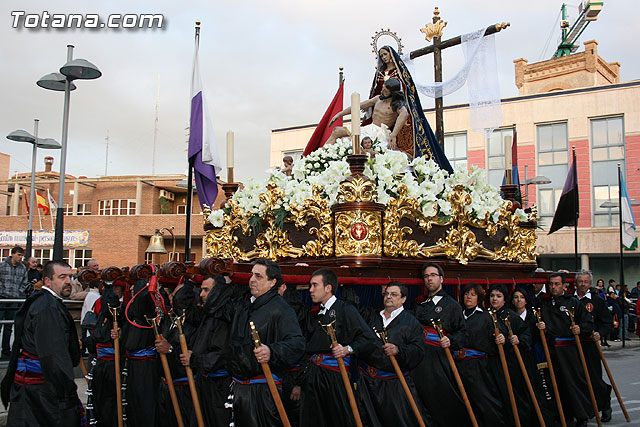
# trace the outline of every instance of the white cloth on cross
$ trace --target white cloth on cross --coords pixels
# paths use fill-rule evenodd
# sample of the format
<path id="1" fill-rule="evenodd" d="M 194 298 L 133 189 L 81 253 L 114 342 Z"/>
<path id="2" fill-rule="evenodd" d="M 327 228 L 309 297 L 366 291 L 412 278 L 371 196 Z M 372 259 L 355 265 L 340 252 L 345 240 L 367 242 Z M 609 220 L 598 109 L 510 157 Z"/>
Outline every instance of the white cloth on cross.
<path id="1" fill-rule="evenodd" d="M 461 37 L 461 44 L 465 58 L 465 64 L 453 77 L 444 82 L 423 83 L 416 80 L 414 63 L 409 54 L 402 55 L 402 59 L 412 75 L 417 90 L 424 95 L 435 98 L 446 96 L 458 90 L 466 83 L 469 95 L 471 130 L 484 133 L 487 139 L 493 130 L 502 124 L 502 112 L 500 102 L 500 88 L 498 78 L 494 35 L 484 36 L 486 29 L 483 28 L 471 33 L 465 34 Z"/>

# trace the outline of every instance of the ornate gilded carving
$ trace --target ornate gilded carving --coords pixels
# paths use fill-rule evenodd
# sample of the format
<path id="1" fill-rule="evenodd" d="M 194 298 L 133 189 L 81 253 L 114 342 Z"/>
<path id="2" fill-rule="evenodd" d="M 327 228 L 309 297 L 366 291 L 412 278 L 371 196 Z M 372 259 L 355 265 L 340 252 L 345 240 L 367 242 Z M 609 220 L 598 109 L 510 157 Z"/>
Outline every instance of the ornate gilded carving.
<path id="1" fill-rule="evenodd" d="M 535 262 L 538 255 L 536 251 L 536 241 L 535 228 L 521 228 L 518 217 L 510 212 L 511 206 L 511 201 L 506 201 L 501 209 L 500 218 L 497 224 L 508 231 L 508 236 L 504 238 L 505 245 L 496 249 L 494 260 L 505 260 L 523 263 Z M 529 215 L 529 219 L 537 219 L 537 210 L 533 210 Z"/>
<path id="2" fill-rule="evenodd" d="M 295 225 L 298 230 L 304 229 L 310 220 L 317 220 L 319 227 L 310 227 L 308 231 L 310 235 L 315 235 L 317 239 L 309 241 L 303 245 L 304 256 L 313 257 L 327 257 L 333 255 L 333 235 L 332 216 L 331 211 L 328 205 L 328 199 L 322 197 L 322 187 L 314 185 L 312 189 L 312 199 L 307 199 L 302 206 L 292 205 L 291 212 Z"/>
<path id="3" fill-rule="evenodd" d="M 425 40 L 430 41 L 434 38 L 438 38 L 442 36 L 444 28 L 448 24 L 439 17 L 439 10 L 436 6 L 434 13 L 433 22 L 425 25 L 425 27 L 419 30 L 425 35 Z"/>
<path id="4" fill-rule="evenodd" d="M 529 224 L 521 226 L 519 217 L 511 212 L 513 205 L 505 201 L 497 216 L 497 222 L 488 216 L 481 221 L 468 214 L 472 196 L 461 186 L 456 186 L 447 197 L 453 209 L 451 215 L 426 217 L 415 199 L 408 197 L 406 186 L 398 186 L 398 196 L 387 203 L 383 212 L 359 202 L 374 203 L 378 200 L 375 183 L 359 174 L 341 183 L 338 200 L 342 207 L 335 210 L 335 218 L 321 187 L 314 186 L 311 197 L 300 206 L 292 204 L 289 216 L 283 220 L 288 224 L 293 223 L 297 230 L 307 230 L 311 238 L 300 247 L 294 246 L 289 231 L 282 228 L 281 205 L 285 193 L 272 182 L 259 199 L 267 206 L 261 218 L 263 229 L 256 237 L 254 247 L 246 252 L 238 247 L 238 239 L 251 237 L 253 232 L 247 217 L 233 200 L 227 202 L 228 213 L 224 215 L 222 227 L 206 230 L 207 257 L 229 258 L 239 261 L 247 261 L 260 257 L 281 260 L 286 258 L 379 255 L 394 257 L 429 258 L 438 256 L 454 259 L 464 265 L 477 258 L 524 263 L 535 262 L 535 229 Z M 493 239 L 501 229 L 506 231 L 498 242 L 494 238 L 488 247 L 476 234 L 483 229 L 483 234 Z M 439 239 L 431 239 L 431 243 L 424 243 L 425 235 L 433 231 L 434 227 L 445 228 Z M 526 219 L 533 224 L 538 219 L 535 207 Z M 423 244 L 410 237 L 421 235 Z M 402 219 L 409 220 L 406 226 L 400 226 Z M 344 203 L 356 202 L 346 210 Z M 207 219 L 210 211 L 205 209 L 204 215 Z"/>
<path id="5" fill-rule="evenodd" d="M 338 203 L 357 202 L 377 202 L 378 199 L 375 182 L 362 175 L 356 175 L 341 183 L 337 198 Z"/>
<path id="6" fill-rule="evenodd" d="M 336 235 L 335 250 L 336 256 L 349 256 L 378 255 L 382 254 L 382 224 L 381 212 L 361 209 L 355 209 L 346 211 L 339 211 L 335 213 L 335 231 Z M 360 240 L 358 235 L 366 230 L 366 238 Z M 355 238 L 352 232 L 355 228 L 361 230 L 355 233 Z"/>
<path id="7" fill-rule="evenodd" d="M 405 237 L 414 233 L 414 230 L 409 226 L 400 227 L 400 222 L 404 217 L 416 223 L 423 230 L 427 232 L 431 231 L 433 225 L 448 225 L 451 221 L 445 222 L 442 221 L 436 216 L 428 218 L 424 216 L 416 200 L 407 196 L 407 187 L 403 184 L 398 187 L 398 197 L 390 201 L 386 206 L 384 214 L 384 252 L 386 256 L 419 257 L 430 257 L 431 255 L 424 244 L 419 244 L 414 240 L 405 239 Z"/>

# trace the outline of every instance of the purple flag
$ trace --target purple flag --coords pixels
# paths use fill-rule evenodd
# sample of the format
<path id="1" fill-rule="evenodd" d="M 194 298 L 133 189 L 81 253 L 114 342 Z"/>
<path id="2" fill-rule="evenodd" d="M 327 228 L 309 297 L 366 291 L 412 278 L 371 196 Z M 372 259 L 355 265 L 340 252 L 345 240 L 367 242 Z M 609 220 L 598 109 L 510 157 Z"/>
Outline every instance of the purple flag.
<path id="1" fill-rule="evenodd" d="M 199 67 L 199 31 L 196 37 L 191 90 L 191 105 L 190 128 L 188 155 L 189 159 L 193 164 L 196 187 L 201 206 L 213 207 L 218 191 L 216 175 L 221 169 L 221 164 L 204 94 Z"/>

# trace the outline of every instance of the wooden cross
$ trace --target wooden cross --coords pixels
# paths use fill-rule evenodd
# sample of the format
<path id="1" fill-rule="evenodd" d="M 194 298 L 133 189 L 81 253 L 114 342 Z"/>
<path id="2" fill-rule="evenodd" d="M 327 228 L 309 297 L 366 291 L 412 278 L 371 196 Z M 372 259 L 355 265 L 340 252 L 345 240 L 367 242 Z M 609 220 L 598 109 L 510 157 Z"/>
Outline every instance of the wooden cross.
<path id="1" fill-rule="evenodd" d="M 432 23 L 427 25 L 419 31 L 425 34 L 425 39 L 430 42 L 433 38 L 433 44 L 410 52 L 410 59 L 412 59 L 432 53 L 434 54 L 434 82 L 442 82 L 442 58 L 441 51 L 446 48 L 461 44 L 461 35 L 441 42 L 442 33 L 447 22 L 440 20 L 438 7 L 435 7 Z M 444 149 L 443 97 L 437 97 L 435 100 L 436 136 L 442 148 Z M 509 27 L 510 23 L 504 23 L 492 25 L 486 28 L 484 36 L 491 35 Z"/>

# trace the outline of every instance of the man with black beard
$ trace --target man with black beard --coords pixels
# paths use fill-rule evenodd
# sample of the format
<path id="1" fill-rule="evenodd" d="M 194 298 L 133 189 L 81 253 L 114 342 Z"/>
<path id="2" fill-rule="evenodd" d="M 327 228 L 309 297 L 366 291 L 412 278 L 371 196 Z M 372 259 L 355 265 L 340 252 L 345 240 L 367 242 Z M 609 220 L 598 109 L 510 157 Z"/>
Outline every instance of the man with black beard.
<path id="1" fill-rule="evenodd" d="M 71 290 L 71 268 L 65 261 L 51 261 L 44 267 L 44 285 L 41 289 L 32 293 L 17 313 L 15 321 L 15 336 L 8 369 L 2 383 L 2 400 L 6 407 L 10 402 L 7 426 L 42 426 L 55 425 L 68 427 L 79 426 L 84 413 L 78 398 L 73 369 L 80 361 L 80 349 L 74 321 L 61 300 L 69 297 Z"/>
<path id="2" fill-rule="evenodd" d="M 418 393 L 431 418 L 431 425 L 439 427 L 454 425 L 470 425 L 466 409 L 445 353 L 445 349 L 458 350 L 464 347 L 467 341 L 467 333 L 462 309 L 458 303 L 443 290 L 444 273 L 441 267 L 436 264 L 429 263 L 424 265 L 422 269 L 422 275 L 428 295 L 423 302 L 414 307 L 414 315 L 423 326 L 425 345 L 425 356 L 420 364 L 413 370 L 411 374 L 415 381 Z M 445 335 L 440 339 L 437 332 L 433 326 L 432 320 L 439 322 Z"/>
<path id="3" fill-rule="evenodd" d="M 196 377 L 196 385 L 201 405 L 204 422 L 208 426 L 228 427 L 231 417 L 231 411 L 225 408 L 231 379 L 226 368 L 227 361 L 225 351 L 229 343 L 230 321 L 224 309 L 230 302 L 232 291 L 222 275 L 206 276 L 200 286 L 200 298 L 202 302 L 200 322 L 190 341 L 191 350 L 186 354 L 180 354 L 182 365 L 191 367 Z"/>
<path id="4" fill-rule="evenodd" d="M 385 333 L 389 343 L 383 345 L 380 341 L 374 352 L 369 356 L 370 364 L 359 360 L 359 367 L 361 372 L 359 384 L 360 396 L 367 413 L 364 417 L 368 417 L 370 425 L 379 427 L 396 425 L 407 426 L 419 426 L 418 422 L 391 361 L 390 356 L 395 357 L 416 402 L 417 406 L 422 407 L 412 379 L 407 373 L 419 364 L 424 356 L 423 330 L 420 324 L 410 312 L 404 309 L 403 305 L 406 301 L 408 292 L 406 285 L 397 281 L 392 281 L 386 287 L 384 294 L 384 309 L 369 321 L 369 326 L 379 333 Z"/>
<path id="5" fill-rule="evenodd" d="M 602 412 L 601 422 L 609 422 L 612 416 L 611 399 L 611 393 L 612 387 L 604 382 L 600 354 L 596 346 L 596 342 L 602 337 L 606 337 L 613 329 L 613 324 L 612 315 L 605 302 L 598 294 L 591 291 L 592 279 L 592 275 L 590 271 L 586 270 L 581 270 L 575 275 L 576 291 L 576 296 L 587 312 L 591 314 L 594 324 L 594 330 L 591 337 L 586 338 L 582 341 L 582 345 L 598 407 Z"/>
<path id="6" fill-rule="evenodd" d="M 545 330 L 547 339 L 565 415 L 568 421 L 575 417 L 577 427 L 587 426 L 588 420 L 594 413 L 588 391 L 588 387 L 576 345 L 574 334 L 578 334 L 582 340 L 591 336 L 593 329 L 592 317 L 575 297 L 565 292 L 564 273 L 551 273 L 548 286 L 550 293 L 538 299 L 537 303 L 541 311 L 542 321 L 536 324 L 540 330 Z M 566 312 L 574 312 L 575 325 L 572 329 L 570 319 Z"/>
<path id="7" fill-rule="evenodd" d="M 305 349 L 305 341 L 297 321 L 296 313 L 278 294 L 278 288 L 282 282 L 280 267 L 274 262 L 266 259 L 259 259 L 254 262 L 249 283 L 251 299 L 239 301 L 234 308 L 228 350 L 228 370 L 233 380 L 232 388 L 233 398 L 233 421 L 236 427 L 281 426 L 281 421 L 261 367 L 261 363 L 269 363 L 275 384 L 281 385 L 281 374 L 301 358 Z M 261 346 L 255 349 L 249 322 L 253 322 L 261 340 Z"/>
<path id="8" fill-rule="evenodd" d="M 366 359 L 375 349 L 377 345 L 375 335 L 362 318 L 355 307 L 334 296 L 338 286 L 337 274 L 328 269 L 319 269 L 312 274 L 309 291 L 312 301 L 321 305 L 318 313 L 310 315 L 304 332 L 307 337 L 307 358 L 302 387 L 301 413 L 300 422 L 302 426 L 355 426 L 354 417 L 348 401 L 347 393 L 339 371 L 337 358 L 342 358 L 347 369 L 354 363 L 354 357 Z M 335 330 L 338 345 L 331 347 L 331 340 L 323 326 L 330 324 Z"/>

